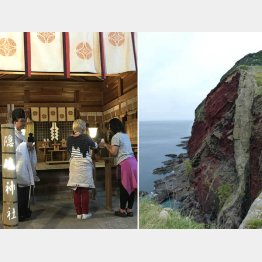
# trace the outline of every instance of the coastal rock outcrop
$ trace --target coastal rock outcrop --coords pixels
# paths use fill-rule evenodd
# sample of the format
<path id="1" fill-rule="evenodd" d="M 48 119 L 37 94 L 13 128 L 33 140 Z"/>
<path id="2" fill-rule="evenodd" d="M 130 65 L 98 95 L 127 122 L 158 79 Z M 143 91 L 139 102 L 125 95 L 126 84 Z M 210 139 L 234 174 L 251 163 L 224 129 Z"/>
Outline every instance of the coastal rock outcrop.
<path id="1" fill-rule="evenodd" d="M 255 200 L 252 204 L 246 216 L 242 222 L 239 228 L 240 229 L 253 229 L 262 228 L 262 192 Z"/>
<path id="2" fill-rule="evenodd" d="M 184 215 L 194 217 L 196 221 L 205 223 L 207 227 L 215 225 L 216 228 L 238 228 L 247 214 L 251 205 L 261 192 L 262 186 L 262 51 L 253 54 L 249 54 L 240 60 L 223 76 L 218 84 L 207 96 L 195 110 L 195 118 L 189 140 L 185 145 L 189 154 L 180 158 L 176 157 L 164 162 L 165 166 L 155 170 L 155 173 L 172 173 L 165 178 L 155 183 L 156 192 L 161 196 L 161 200 L 170 195 L 181 203 L 180 211 Z"/>
<path id="3" fill-rule="evenodd" d="M 191 137 L 188 143 L 188 153 L 192 166 L 192 173 L 189 175 L 190 185 L 195 194 L 195 200 L 200 204 L 200 208 L 203 213 L 208 215 L 215 222 L 219 228 L 238 228 L 248 211 L 251 204 L 258 195 L 262 187 L 262 102 L 262 51 L 254 54 L 250 54 L 239 60 L 231 70 L 223 76 L 219 84 L 211 91 L 203 102 L 197 107 Z"/>

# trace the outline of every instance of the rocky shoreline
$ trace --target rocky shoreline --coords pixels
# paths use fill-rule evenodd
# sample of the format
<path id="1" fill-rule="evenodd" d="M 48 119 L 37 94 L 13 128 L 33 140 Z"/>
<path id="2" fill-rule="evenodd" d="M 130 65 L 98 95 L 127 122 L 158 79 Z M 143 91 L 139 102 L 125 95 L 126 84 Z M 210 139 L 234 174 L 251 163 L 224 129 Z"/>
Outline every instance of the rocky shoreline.
<path id="1" fill-rule="evenodd" d="M 140 191 L 139 194 L 140 197 L 148 197 L 153 200 L 160 204 L 170 199 L 174 200 L 176 203 L 176 208 L 183 216 L 187 216 L 199 223 L 205 224 L 207 228 L 215 224 L 215 218 L 212 213 L 204 212 L 201 208 L 200 204 L 197 200 L 195 192 L 192 186 L 193 179 L 192 174 L 192 162 L 189 157 L 187 153 L 182 153 L 178 155 L 173 153 L 164 155 L 169 159 L 162 162 L 163 166 L 154 169 L 153 172 L 154 175 L 163 176 L 163 178 L 157 179 L 154 182 L 154 190 L 151 192 Z M 181 138 L 182 139 L 188 139 L 183 141 L 182 140 L 180 144 L 176 145 L 187 149 L 188 142 L 191 137 Z"/>
<path id="2" fill-rule="evenodd" d="M 182 215 L 190 216 L 194 218 L 198 223 L 208 222 L 205 215 L 201 213 L 199 209 L 199 205 L 195 199 L 193 191 L 190 186 L 190 179 L 189 174 L 191 171 L 192 167 L 187 153 L 182 153 L 178 155 L 173 153 L 171 154 L 166 154 L 165 156 L 170 159 L 162 162 L 163 166 L 153 170 L 153 175 L 165 176 L 162 178 L 154 180 L 154 191 L 150 192 L 140 191 L 140 197 L 146 196 L 160 204 L 169 199 L 175 200 L 177 204 L 176 207 L 179 206 L 179 210 Z M 190 137 L 182 137 L 183 141 L 178 146 L 186 149 Z"/>

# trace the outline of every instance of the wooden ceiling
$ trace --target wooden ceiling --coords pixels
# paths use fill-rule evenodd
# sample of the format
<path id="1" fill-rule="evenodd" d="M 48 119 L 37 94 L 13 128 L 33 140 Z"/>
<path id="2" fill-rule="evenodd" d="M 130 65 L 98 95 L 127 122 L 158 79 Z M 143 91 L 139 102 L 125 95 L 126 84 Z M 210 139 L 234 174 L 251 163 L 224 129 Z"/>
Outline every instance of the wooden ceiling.
<path id="1" fill-rule="evenodd" d="M 31 77 L 29 78 L 23 73 L 25 72 L 18 73 L 20 72 L 8 72 L 0 71 L 0 81 L 56 81 L 77 82 L 103 82 L 107 83 L 108 81 L 110 82 L 112 78 L 116 78 L 115 77 L 123 79 L 127 76 L 136 72 L 127 72 L 119 74 L 110 75 L 106 75 L 106 80 L 102 79 L 101 75 L 97 74 L 87 74 L 79 73 L 71 74 L 69 79 L 66 79 L 64 75 L 61 73 L 32 73 Z"/>

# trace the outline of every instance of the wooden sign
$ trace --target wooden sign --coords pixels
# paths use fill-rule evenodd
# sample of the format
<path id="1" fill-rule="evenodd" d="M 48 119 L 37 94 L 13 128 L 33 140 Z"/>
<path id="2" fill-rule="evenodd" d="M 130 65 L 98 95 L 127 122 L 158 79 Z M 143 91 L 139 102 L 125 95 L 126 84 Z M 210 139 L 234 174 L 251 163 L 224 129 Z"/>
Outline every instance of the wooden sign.
<path id="1" fill-rule="evenodd" d="M 58 118 L 57 117 L 57 108 L 55 107 L 49 107 L 49 121 L 52 122 L 57 122 Z"/>
<path id="2" fill-rule="evenodd" d="M 59 107 L 58 110 L 58 121 L 66 121 L 66 112 L 65 107 Z"/>
<path id="3" fill-rule="evenodd" d="M 32 121 L 37 122 L 39 121 L 39 108 L 37 107 L 32 107 L 31 110 L 31 117 Z"/>
<path id="4" fill-rule="evenodd" d="M 48 108 L 46 107 L 41 107 L 40 110 L 40 121 L 43 122 L 47 122 L 48 120 Z"/>
<path id="5" fill-rule="evenodd" d="M 1 132 L 2 154 L 2 174 L 3 196 L 3 208 L 2 217 L 4 228 L 16 228 L 18 224 L 18 215 L 17 192 L 17 179 L 16 175 L 15 140 L 15 135 L 14 128 L 13 124 L 1 124 Z"/>
<path id="6" fill-rule="evenodd" d="M 67 121 L 74 121 L 75 120 L 74 111 L 74 107 L 67 107 Z"/>

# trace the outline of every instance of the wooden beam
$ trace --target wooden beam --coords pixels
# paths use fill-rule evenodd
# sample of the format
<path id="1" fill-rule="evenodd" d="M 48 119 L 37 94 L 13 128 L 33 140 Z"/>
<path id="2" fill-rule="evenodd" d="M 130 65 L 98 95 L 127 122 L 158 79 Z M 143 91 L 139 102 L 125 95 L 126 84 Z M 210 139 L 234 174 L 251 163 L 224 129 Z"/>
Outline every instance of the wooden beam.
<path id="1" fill-rule="evenodd" d="M 103 111 L 105 111 L 117 105 L 123 103 L 121 102 L 127 101 L 127 100 L 136 96 L 137 96 L 137 89 L 135 89 L 131 90 L 131 91 L 116 99 L 115 99 L 112 101 L 103 106 Z"/>
<path id="2" fill-rule="evenodd" d="M 24 102 L 26 103 L 30 102 L 30 91 L 29 90 L 25 90 L 24 93 Z"/>
<path id="3" fill-rule="evenodd" d="M 70 87 L 75 88 L 79 88 L 79 90 L 84 89 L 101 88 L 105 87 L 103 82 L 79 82 L 59 81 L 51 81 L 53 82 L 47 81 L 21 81 L 3 80 L 1 81 L 0 82 L 0 90 L 2 86 L 11 87 L 23 87 L 35 89 L 41 87 L 45 88 L 52 87 L 56 88 L 59 86 L 65 88 Z"/>
<path id="4" fill-rule="evenodd" d="M 118 81 L 118 97 L 121 97 L 123 94 L 123 82 L 121 78 L 119 78 Z"/>
<path id="5" fill-rule="evenodd" d="M 59 103 L 55 102 L 47 103 L 48 102 L 44 103 L 39 103 L 40 102 L 36 103 L 24 103 L 24 106 L 28 108 L 29 107 L 41 107 L 39 106 L 44 107 L 75 107 L 75 108 L 77 107 L 77 103 L 65 103 L 63 102 Z M 16 104 L 18 104 L 17 102 Z"/>
<path id="6" fill-rule="evenodd" d="M 102 74 L 94 73 L 70 73 L 70 76 L 89 76 L 100 77 L 101 81 L 102 79 L 103 81 L 102 76 L 103 78 Z M 32 72 L 31 75 L 51 75 L 64 76 L 64 73 L 62 72 Z M 17 74 L 24 75 L 25 73 L 26 72 L 21 72 L 5 71 L 1 71 L 0 69 L 0 73 L 7 74 L 5 75 L 11 74 L 9 75 Z M 105 74 L 106 77 L 116 76 L 117 77 L 121 75 L 119 74 Z"/>
<path id="7" fill-rule="evenodd" d="M 82 104 L 80 108 L 80 112 L 102 112 L 103 108 L 102 106 L 90 106 L 84 105 Z"/>

